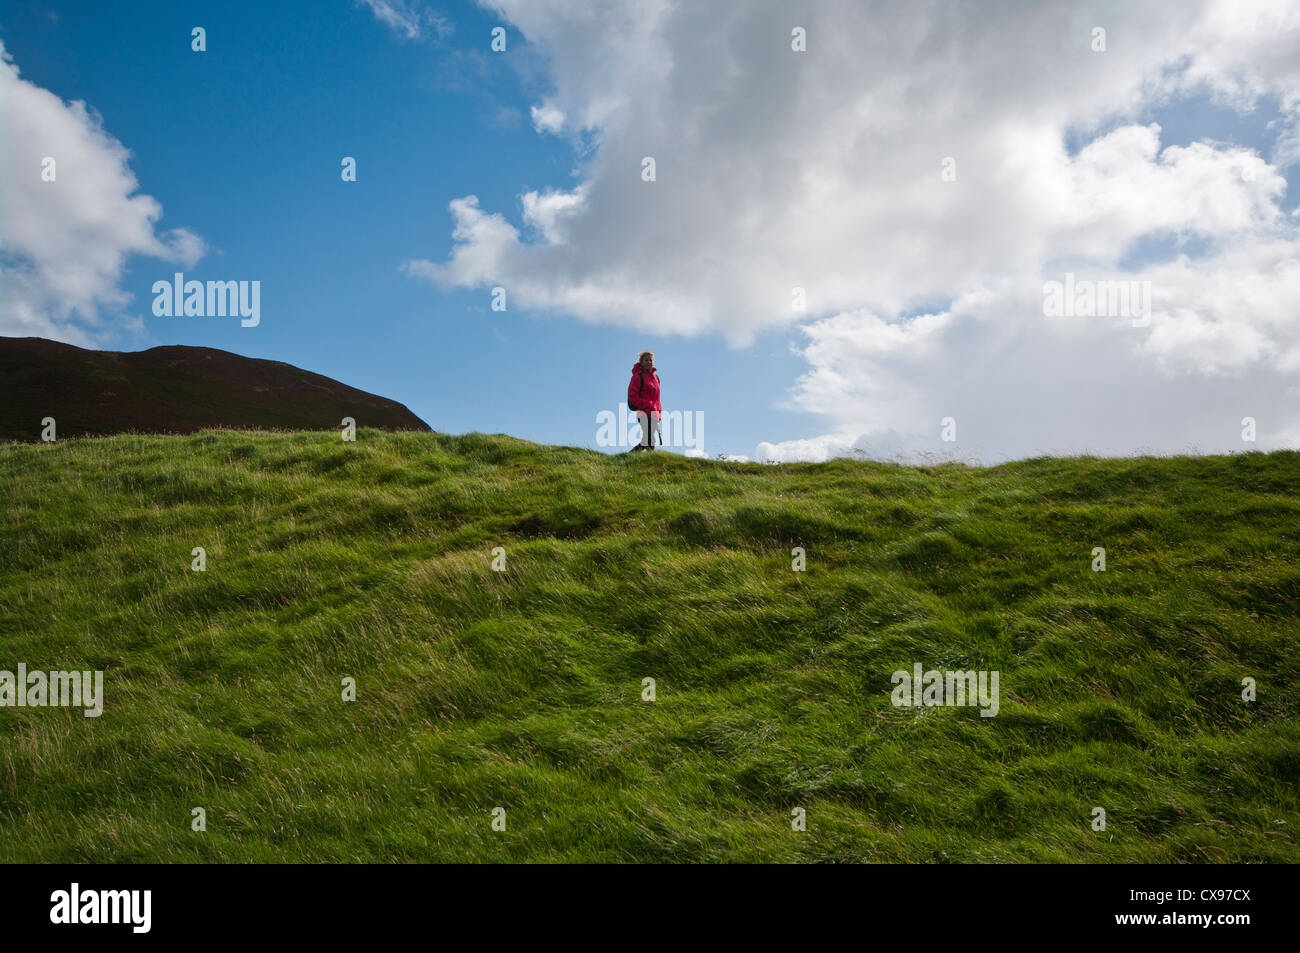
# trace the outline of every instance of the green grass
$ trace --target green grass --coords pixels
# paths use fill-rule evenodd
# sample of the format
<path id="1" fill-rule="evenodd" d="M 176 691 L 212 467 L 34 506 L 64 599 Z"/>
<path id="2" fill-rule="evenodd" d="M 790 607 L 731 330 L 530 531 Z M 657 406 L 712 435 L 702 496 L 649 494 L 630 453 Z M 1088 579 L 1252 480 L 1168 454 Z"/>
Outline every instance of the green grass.
<path id="1" fill-rule="evenodd" d="M 205 432 L 190 437 L 128 436 L 0 447 L 0 669 L 104 669 L 106 702 L 98 720 L 68 708 L 0 708 L 0 861 L 760 861 L 1299 862 L 1300 819 L 1300 453 L 1191 458 L 1039 459 L 980 470 L 954 464 L 925 468 L 848 461 L 778 467 L 696 460 L 662 453 L 616 457 L 483 435 L 360 432 L 355 444 L 328 433 Z M 891 672 L 913 666 L 1001 671 L 1001 713 L 982 719 L 976 709 L 892 707 Z M 791 547 L 807 549 L 807 572 L 791 571 Z M 207 572 L 190 571 L 194 546 L 207 548 Z M 791 831 L 792 808 L 807 809 L 807 832 Z M 1094 546 L 1106 547 L 1107 572 L 1091 571 Z M 190 830 L 194 806 L 206 808 L 207 832 Z M 341 701 L 342 678 L 357 679 L 357 701 Z M 642 678 L 657 680 L 657 701 L 641 701 Z M 507 831 L 492 831 L 490 811 L 506 808 Z M 495 546 L 506 548 L 507 572 L 490 569 Z M 1245 676 L 1257 679 L 1258 700 L 1240 699 Z M 1090 829 L 1094 806 L 1108 813 L 1105 833 Z"/>

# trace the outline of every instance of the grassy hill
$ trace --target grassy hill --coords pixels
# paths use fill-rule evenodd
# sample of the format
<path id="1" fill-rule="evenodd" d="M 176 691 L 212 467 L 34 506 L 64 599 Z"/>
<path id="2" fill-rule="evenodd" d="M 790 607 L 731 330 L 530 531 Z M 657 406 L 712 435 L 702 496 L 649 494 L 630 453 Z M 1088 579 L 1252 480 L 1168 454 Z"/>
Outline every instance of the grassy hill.
<path id="1" fill-rule="evenodd" d="M 0 447 L 0 668 L 104 669 L 106 701 L 97 720 L 76 709 L 0 708 L 0 861 L 1300 861 L 1300 453 L 1198 458 L 1041 459 L 990 468 L 915 468 L 849 461 L 770 467 L 649 454 L 614 457 L 490 436 L 360 431 L 354 444 L 332 432 L 131 436 Z M 915 665 L 1000 671 L 1001 709 L 893 707 L 890 673 Z M 792 547 L 807 549 L 807 572 L 791 571 Z M 191 831 L 191 808 L 206 809 L 207 832 Z M 191 571 L 193 547 L 206 547 L 207 571 Z M 1091 571 L 1093 547 L 1106 548 L 1107 571 Z M 1257 679 L 1258 700 L 1242 701 L 1242 678 Z M 506 572 L 491 570 L 492 548 L 505 547 Z M 356 678 L 357 700 L 341 701 L 343 678 Z M 807 831 L 790 829 L 795 807 L 807 809 Z M 656 679 L 657 701 L 641 701 L 644 677 Z M 506 831 L 492 831 L 492 808 L 506 808 Z M 1096 806 L 1107 810 L 1106 832 L 1090 828 Z"/>
<path id="2" fill-rule="evenodd" d="M 351 416 L 359 425 L 388 430 L 431 430 L 426 423 L 401 404 L 282 362 L 250 358 L 214 348 L 174 345 L 133 352 L 89 350 L 39 337 L 0 337 L 0 440 L 40 441 L 44 418 L 54 417 L 58 438 L 125 433 L 191 433 L 210 428 L 286 430 L 316 430 L 341 427 L 342 418 Z"/>

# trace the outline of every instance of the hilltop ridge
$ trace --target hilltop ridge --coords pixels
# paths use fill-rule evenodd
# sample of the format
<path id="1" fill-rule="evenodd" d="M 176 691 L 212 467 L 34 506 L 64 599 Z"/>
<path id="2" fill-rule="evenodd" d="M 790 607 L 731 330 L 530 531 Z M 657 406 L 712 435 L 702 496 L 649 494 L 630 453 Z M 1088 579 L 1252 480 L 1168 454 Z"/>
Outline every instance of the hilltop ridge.
<path id="1" fill-rule="evenodd" d="M 359 426 L 390 430 L 430 431 L 431 427 L 402 404 L 283 362 L 246 357 L 215 348 L 174 345 L 133 352 L 97 351 L 36 337 L 0 337 L 0 440 L 40 440 L 43 418 L 54 417 L 58 437 L 99 436 L 129 432 L 190 434 L 206 428 L 311 430 L 337 428 L 344 417 L 353 417 Z"/>

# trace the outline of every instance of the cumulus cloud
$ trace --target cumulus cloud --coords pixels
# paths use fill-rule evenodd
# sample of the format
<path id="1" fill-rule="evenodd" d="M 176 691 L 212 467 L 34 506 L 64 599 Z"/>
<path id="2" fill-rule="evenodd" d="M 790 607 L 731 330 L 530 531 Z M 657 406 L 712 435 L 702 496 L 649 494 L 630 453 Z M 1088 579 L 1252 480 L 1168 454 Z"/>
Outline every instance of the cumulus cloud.
<path id="1" fill-rule="evenodd" d="M 1227 443 L 1223 421 L 1181 424 L 1193 406 L 1260 417 L 1261 444 L 1295 431 L 1295 403 L 1283 382 L 1295 352 L 1295 318 L 1280 302 L 1293 291 L 1297 220 L 1282 207 L 1300 111 L 1300 3 L 1205 0 L 1091 8 L 1026 0 L 1000 4 L 673 4 L 652 0 L 606 8 L 563 0 L 497 0 L 491 4 L 549 60 L 553 88 L 532 111 L 538 132 L 592 134 L 577 184 L 525 193 L 520 224 L 466 196 L 451 202 L 455 244 L 446 262 L 412 261 L 407 270 L 446 288 L 504 285 L 514 307 L 543 309 L 659 333 L 717 333 L 741 347 L 763 329 L 802 324 L 810 370 L 792 391 L 790 405 L 823 416 L 835 431 L 810 441 L 759 446 L 760 460 L 863 452 L 929 453 L 942 416 L 959 416 L 959 443 L 994 458 L 1049 449 L 1113 451 Z M 1271 154 L 1207 139 L 1169 146 L 1150 117 L 1153 108 L 1191 99 L 1212 100 L 1244 112 L 1265 104 L 1280 114 Z M 1044 314 L 1042 284 L 1069 271 L 1100 280 L 1150 280 L 1154 298 L 1149 326 L 1050 319 Z M 1135 270 L 1129 257 L 1154 240 L 1185 253 Z M 807 52 L 790 49 L 794 27 L 806 30 Z M 657 181 L 642 181 L 645 156 L 655 158 Z M 1098 25 L 1105 29 L 1105 52 L 1094 49 Z"/>
<path id="2" fill-rule="evenodd" d="M 129 151 L 103 128 L 100 118 L 81 101 L 65 103 L 54 94 L 20 78 L 18 69 L 0 42 L 0 127 L 5 130 L 5 146 L 0 152 L 0 253 L 0 334 L 42 336 L 87 346 L 113 336 L 115 328 L 105 324 L 106 315 L 130 322 L 122 313 L 131 297 L 118 286 L 126 261 L 131 255 L 143 255 L 191 267 L 205 249 L 199 236 L 179 227 L 160 234 L 155 230 L 163 208 L 152 196 L 138 192 L 139 184 L 128 166 Z M 52 168 L 53 182 L 44 178 Z"/>
<path id="3" fill-rule="evenodd" d="M 1300 250 L 1293 241 L 1251 242 L 1203 262 L 1183 256 L 1124 275 L 1124 280 L 1150 283 L 1151 307 L 1148 318 L 1100 314 L 1045 316 L 1043 291 L 1018 280 L 964 295 L 944 311 L 887 323 L 870 311 L 845 312 L 806 325 L 801 353 L 811 367 L 791 392 L 789 406 L 817 414 L 835 429 L 819 438 L 758 446 L 758 459 L 815 460 L 858 454 L 875 459 L 955 459 L 985 463 L 1050 453 L 1217 452 L 1300 446 L 1300 390 L 1295 381 L 1300 362 Z M 1243 420 L 1255 420 L 1256 444 L 1242 443 Z M 945 422 L 951 422 L 953 441 L 943 439 Z"/>

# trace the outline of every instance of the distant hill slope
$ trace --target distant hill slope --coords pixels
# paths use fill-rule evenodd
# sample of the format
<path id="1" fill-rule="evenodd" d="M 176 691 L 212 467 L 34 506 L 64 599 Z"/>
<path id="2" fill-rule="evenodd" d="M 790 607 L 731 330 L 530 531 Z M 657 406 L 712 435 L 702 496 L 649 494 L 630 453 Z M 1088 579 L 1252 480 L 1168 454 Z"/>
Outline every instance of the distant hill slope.
<path id="1" fill-rule="evenodd" d="M 0 440 L 39 440 L 42 418 L 55 417 L 58 438 L 131 432 L 192 433 L 204 428 L 319 430 L 338 427 L 344 416 L 355 417 L 358 427 L 428 431 L 432 428 L 403 405 L 282 362 L 250 358 L 206 347 L 164 346 L 138 352 L 93 351 L 40 338 L 0 337 Z"/>

